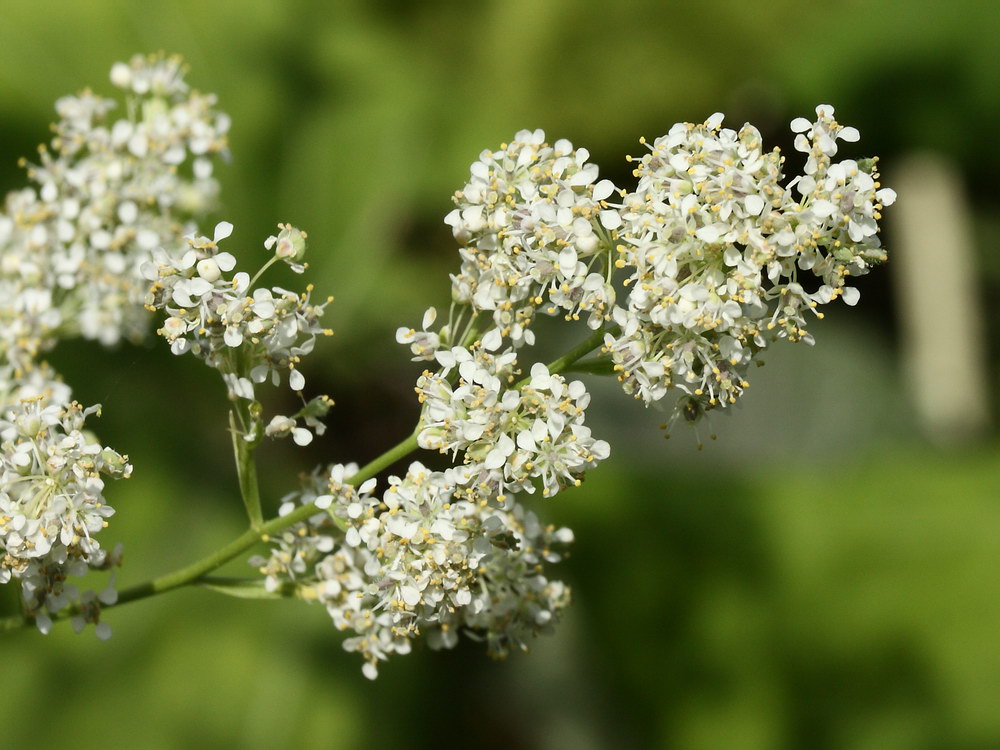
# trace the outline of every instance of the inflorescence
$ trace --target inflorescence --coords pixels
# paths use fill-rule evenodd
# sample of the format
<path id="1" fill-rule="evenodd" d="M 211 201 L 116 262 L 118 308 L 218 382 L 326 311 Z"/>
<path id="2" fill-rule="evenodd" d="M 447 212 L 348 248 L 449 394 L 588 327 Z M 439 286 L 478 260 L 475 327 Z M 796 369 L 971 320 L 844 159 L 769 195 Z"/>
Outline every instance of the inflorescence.
<path id="1" fill-rule="evenodd" d="M 786 180 L 780 150 L 765 150 L 756 128 L 726 129 L 719 113 L 700 124 L 678 123 L 632 161 L 637 184 L 631 192 L 600 178 L 587 150 L 528 129 L 476 160 L 446 219 L 460 247 L 447 318 L 429 308 L 419 330 L 400 327 L 395 336 L 425 368 L 414 387 L 422 409 L 415 444 L 438 455 L 436 470 L 416 460 L 382 490 L 352 463 L 317 468 L 282 502 L 267 552 L 250 558 L 266 591 L 322 603 L 372 679 L 387 656 L 407 653 L 422 634 L 432 648 L 454 647 L 461 633 L 484 642 L 494 656 L 528 648 L 531 637 L 552 627 L 569 601 L 569 588 L 547 571 L 565 556 L 573 532 L 543 523 L 522 501 L 577 486 L 611 451 L 586 425 L 587 385 L 562 374 L 588 352 L 522 367 L 534 342 L 537 314 L 584 322 L 597 355 L 579 364 L 580 371 L 615 373 L 625 392 L 649 405 L 677 392 L 673 413 L 695 423 L 707 412 L 737 403 L 749 385 L 749 367 L 776 340 L 813 342 L 808 323 L 836 298 L 855 305 L 859 294 L 848 282 L 886 258 L 877 235 L 880 212 L 896 195 L 880 185 L 876 159 L 834 161 L 842 144 L 859 140 L 858 130 L 836 123 L 832 106 L 820 105 L 814 121 L 794 119 L 795 148 L 807 156 L 802 174 Z M 236 269 L 236 257 L 218 246 L 234 232 L 227 221 L 203 237 L 192 220 L 213 206 L 217 190 L 210 157 L 226 154 L 227 117 L 214 109 L 216 99 L 188 90 L 179 60 L 157 56 L 114 65 L 111 82 L 126 92 L 126 117 L 112 121 L 113 102 L 88 92 L 59 101 L 56 137 L 27 171 L 33 187 L 9 195 L 0 224 L 0 582 L 19 579 L 25 609 L 44 633 L 67 607 L 78 630 L 91 622 L 103 638 L 110 633 L 99 612 L 116 600 L 113 586 L 81 595 L 64 578 L 119 563 L 94 538 L 113 511 L 104 498 L 104 478 L 128 477 L 129 461 L 82 430 L 84 419 L 100 407 L 82 408 L 40 356 L 62 338 L 79 335 L 106 344 L 147 336 L 149 311 L 161 316 L 156 332 L 176 355 L 191 353 L 221 374 L 232 406 L 231 429 L 240 467 L 263 438 L 289 437 L 304 446 L 323 433 L 331 399 L 323 394 L 306 401 L 301 362 L 330 331 L 319 322 L 332 299 L 258 284 L 266 269 L 280 261 L 303 273 L 306 233 L 286 224 L 263 243 L 270 256 L 254 275 Z M 303 406 L 293 414 L 266 414 L 259 388 L 268 383 L 299 393 Z M 241 473 L 241 488 L 253 524 L 261 520 L 246 496 L 254 480 Z"/>

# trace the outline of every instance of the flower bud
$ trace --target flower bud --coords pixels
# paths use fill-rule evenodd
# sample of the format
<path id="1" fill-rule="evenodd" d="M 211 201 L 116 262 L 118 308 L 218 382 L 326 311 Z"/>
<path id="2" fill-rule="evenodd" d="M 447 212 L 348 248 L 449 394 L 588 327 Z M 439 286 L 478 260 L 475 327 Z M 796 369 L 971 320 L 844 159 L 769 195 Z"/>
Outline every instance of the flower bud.
<path id="1" fill-rule="evenodd" d="M 305 243 L 306 233 L 290 225 L 278 225 L 283 227 L 277 237 L 277 242 L 275 246 L 275 252 L 276 256 L 289 262 L 295 262 L 299 261 L 303 258 L 305 251 Z"/>

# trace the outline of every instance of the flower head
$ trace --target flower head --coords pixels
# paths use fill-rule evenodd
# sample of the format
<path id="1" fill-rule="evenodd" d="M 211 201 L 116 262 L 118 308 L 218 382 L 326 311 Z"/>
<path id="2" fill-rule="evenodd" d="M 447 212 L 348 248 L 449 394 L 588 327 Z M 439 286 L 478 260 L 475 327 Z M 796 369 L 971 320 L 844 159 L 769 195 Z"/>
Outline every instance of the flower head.
<path id="1" fill-rule="evenodd" d="M 112 116 L 117 103 L 88 92 L 59 99 L 53 140 L 40 150 L 37 163 L 26 165 L 31 187 L 8 195 L 0 219 L 0 354 L 10 361 L 26 361 L 52 346 L 56 338 L 77 335 L 111 345 L 124 336 L 136 340 L 147 334 L 148 319 L 142 308 L 146 285 L 139 270 L 155 246 L 180 246 L 186 220 L 210 208 L 218 188 L 212 177 L 212 157 L 226 153 L 227 117 L 216 110 L 214 96 L 191 93 L 183 80 L 183 69 L 178 59 L 158 56 L 115 65 L 111 79 L 126 90 L 126 107 L 120 119 Z"/>
<path id="2" fill-rule="evenodd" d="M 577 317 L 584 312 L 592 328 L 598 328 L 609 315 L 615 292 L 605 277 L 604 258 L 607 254 L 607 242 L 602 242 L 603 222 L 615 225 L 614 212 L 603 203 L 615 190 L 610 180 L 598 180 L 598 166 L 588 163 L 589 152 L 563 139 L 550 146 L 541 130 L 523 130 L 497 151 L 484 151 L 472 166 L 470 182 L 453 196 L 457 207 L 444 219 L 461 245 L 462 267 L 453 278 L 452 291 L 455 302 L 471 304 L 475 310 L 490 311 L 497 326 L 515 345 L 532 342 L 527 328 L 534 310 Z"/>
<path id="3" fill-rule="evenodd" d="M 627 270 L 628 298 L 612 314 L 621 331 L 607 335 L 606 344 L 626 391 L 649 403 L 661 399 L 671 387 L 685 392 L 693 414 L 735 403 L 748 385 L 748 367 L 760 351 L 777 338 L 812 343 L 807 319 L 822 316 L 817 308 L 840 296 L 853 305 L 858 293 L 846 285 L 847 277 L 863 274 L 884 257 L 876 234 L 878 211 L 895 197 L 891 190 L 879 190 L 873 161 L 863 166 L 852 160 L 832 163 L 838 140 L 857 141 L 857 131 L 834 122 L 832 107 L 819 106 L 815 124 L 800 118 L 793 122 L 797 148 L 810 154 L 804 174 L 783 185 L 781 152 L 764 150 L 759 132 L 749 123 L 738 131 L 722 128 L 722 114 L 715 114 L 702 124 L 680 123 L 647 146 L 649 152 L 636 163 L 637 189 L 622 200 L 617 265 Z"/>
<path id="4" fill-rule="evenodd" d="M 127 478 L 133 470 L 126 457 L 94 441 L 84 429 L 86 417 L 100 410 L 97 406 L 85 409 L 75 402 L 64 404 L 40 395 L 3 408 L 0 417 L 0 583 L 19 578 L 27 610 L 35 616 L 41 630 L 49 621 L 45 611 L 57 612 L 77 594 L 74 587 L 63 584 L 68 575 L 81 576 L 89 569 L 107 567 L 110 558 L 97 539 L 114 510 L 104 499 L 104 477 Z"/>

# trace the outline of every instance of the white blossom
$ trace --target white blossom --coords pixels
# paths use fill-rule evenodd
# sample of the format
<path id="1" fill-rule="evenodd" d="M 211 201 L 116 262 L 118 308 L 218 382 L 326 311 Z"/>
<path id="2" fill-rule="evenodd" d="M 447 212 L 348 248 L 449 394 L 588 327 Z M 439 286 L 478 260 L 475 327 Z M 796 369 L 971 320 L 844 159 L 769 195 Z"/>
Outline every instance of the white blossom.
<path id="1" fill-rule="evenodd" d="M 52 143 L 40 149 L 37 163 L 26 165 L 31 187 L 9 194 L 0 216 L 0 352 L 8 361 L 27 362 L 54 345 L 56 338 L 78 335 L 110 345 L 124 336 L 137 341 L 147 333 L 149 319 L 142 307 L 146 284 L 138 270 L 156 245 L 179 246 L 187 219 L 212 207 L 218 187 L 211 175 L 211 157 L 226 153 L 228 118 L 215 110 L 215 96 L 189 92 L 179 59 L 156 56 L 117 64 L 112 71 L 112 82 L 127 89 L 126 106 L 119 120 L 111 117 L 117 103 L 88 91 L 58 100 Z"/>
<path id="2" fill-rule="evenodd" d="M 509 499 L 502 508 L 458 498 L 455 471 L 435 472 L 414 461 L 404 477 L 392 477 L 380 500 L 370 495 L 375 483 L 371 479 L 356 491 L 344 478 L 357 472 L 357 465 L 335 465 L 308 478 L 302 491 L 286 498 L 279 512 L 282 516 L 307 503 L 321 509 L 306 521 L 289 527 L 275 540 L 270 556 L 253 558 L 272 592 L 289 587 L 301 598 L 318 601 L 326 607 L 336 628 L 351 634 L 344 642 L 345 649 L 359 653 L 364 659 L 363 673 L 371 679 L 378 675 L 378 664 L 393 655 L 409 654 L 414 640 L 426 632 L 432 648 L 453 647 L 460 632 L 487 643 L 491 653 L 503 657 L 512 647 L 525 648 L 528 637 L 549 629 L 568 600 L 568 588 L 542 574 L 542 564 L 558 562 L 573 536 L 570 530 L 541 525 L 536 516 Z"/>
<path id="3" fill-rule="evenodd" d="M 878 212 L 895 198 L 892 191 L 879 188 L 873 162 L 830 161 L 837 152 L 837 140 L 857 141 L 857 130 L 836 124 L 831 106 L 820 105 L 814 124 L 799 118 L 793 122 L 797 148 L 810 154 L 803 174 L 783 185 L 783 158 L 777 149 L 765 152 L 757 129 L 748 124 L 738 131 L 721 128 L 722 114 L 715 114 L 701 126 L 681 122 L 651 144 L 636 166 L 637 188 L 622 201 L 616 265 L 627 270 L 628 299 L 612 313 L 619 330 L 606 335 L 605 351 L 610 354 L 626 391 L 649 403 L 663 398 L 671 387 L 684 391 L 683 414 L 693 420 L 709 409 L 734 404 L 749 384 L 747 370 L 757 354 L 776 338 L 812 343 L 807 318 L 823 314 L 816 309 L 838 297 L 853 305 L 858 293 L 846 284 L 847 277 L 861 275 L 885 257 L 876 235 Z"/>
<path id="4" fill-rule="evenodd" d="M 610 455 L 608 442 L 594 439 L 583 420 L 590 397 L 582 381 L 567 382 L 561 375 L 550 373 L 543 363 L 534 364 L 529 377 L 520 387 L 510 387 L 516 362 L 511 349 L 496 357 L 480 347 L 474 351 L 457 347 L 437 355 L 443 370 L 436 374 L 425 372 L 415 386 L 423 405 L 418 443 L 424 448 L 452 454 L 464 453 L 464 482 L 473 493 L 486 489 L 487 494 L 503 498 L 504 492 L 534 492 L 533 479 L 541 482 L 544 496 L 552 496 L 567 486 L 579 485 L 584 472 Z M 459 378 L 453 383 L 448 372 L 457 366 Z"/>
<path id="5" fill-rule="evenodd" d="M 469 183 L 453 197 L 457 207 L 444 219 L 461 245 L 462 267 L 452 278 L 453 299 L 481 311 L 489 311 L 502 334 L 517 346 L 525 341 L 525 332 L 535 309 L 576 319 L 584 312 L 591 328 L 599 328 L 606 320 L 616 296 L 607 276 L 608 242 L 601 240 L 613 211 L 605 202 L 615 189 L 610 180 L 598 180 L 598 167 L 588 162 L 589 152 L 563 139 L 550 146 L 541 130 L 523 130 L 497 151 L 484 151 L 472 166 Z"/>
<path id="6" fill-rule="evenodd" d="M 270 382 L 277 386 L 285 372 L 289 388 L 299 394 L 305 386 L 305 377 L 298 368 L 302 358 L 312 352 L 317 336 L 333 335 L 319 321 L 332 297 L 319 304 L 312 302 L 312 285 L 300 294 L 277 287 L 251 288 L 251 277 L 243 271 L 230 275 L 237 265 L 233 255 L 219 250 L 219 244 L 232 234 L 232 223 L 219 222 L 212 238 L 189 236 L 187 248 L 177 250 L 158 249 L 141 270 L 152 284 L 145 300 L 150 309 L 165 311 L 166 319 L 157 332 L 168 341 L 174 354 L 193 353 L 222 374 L 231 399 L 255 399 L 255 385 Z M 323 434 L 322 419 L 332 402 L 326 395 L 307 402 L 297 415 L 274 417 L 266 429 L 266 435 L 278 437 L 292 435 L 297 444 L 306 445 L 314 434 Z M 282 232 L 299 231 L 286 226 Z M 306 427 L 296 423 L 301 418 Z"/>
<path id="7" fill-rule="evenodd" d="M 0 584 L 15 578 L 19 579 L 26 608 L 44 633 L 51 622 L 47 612 L 56 613 L 78 595 L 75 588 L 64 583 L 67 576 L 81 576 L 91 568 L 104 568 L 116 562 L 120 552 L 110 558 L 96 538 L 115 510 L 105 501 L 103 477 L 128 478 L 132 468 L 126 457 L 98 443 L 83 430 L 86 417 L 100 410 L 97 406 L 85 409 L 77 403 L 52 402 L 44 394 L 2 407 L 0 416 Z"/>
<path id="8" fill-rule="evenodd" d="M 449 330 L 447 326 L 438 332 L 428 331 L 437 319 L 437 311 L 433 306 L 425 311 L 422 321 L 422 330 L 418 332 L 411 328 L 401 327 L 396 330 L 396 339 L 397 343 L 409 345 L 412 353 L 414 354 L 413 361 L 432 361 L 442 344 L 442 337 L 446 341 L 449 337 Z"/>

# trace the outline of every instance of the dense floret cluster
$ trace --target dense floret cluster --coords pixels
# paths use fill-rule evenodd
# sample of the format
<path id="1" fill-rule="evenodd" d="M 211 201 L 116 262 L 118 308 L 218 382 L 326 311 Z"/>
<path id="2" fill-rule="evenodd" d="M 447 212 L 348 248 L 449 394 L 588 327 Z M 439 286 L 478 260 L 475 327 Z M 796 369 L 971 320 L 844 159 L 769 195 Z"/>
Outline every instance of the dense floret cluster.
<path id="1" fill-rule="evenodd" d="M 311 300 L 312 286 L 300 294 L 277 287 L 255 287 L 257 281 L 269 263 L 282 259 L 301 271 L 300 260 L 305 250 L 303 233 L 291 226 L 281 226 L 279 235 L 267 238 L 264 245 L 274 253 L 270 261 L 252 279 L 246 271 L 227 276 L 237 265 L 233 254 L 219 251 L 219 243 L 231 235 L 233 226 L 224 221 L 216 226 L 213 238 L 188 236 L 188 247 L 172 252 L 160 250 L 141 269 L 152 284 L 145 302 L 151 310 L 163 310 L 167 317 L 157 332 L 168 341 L 174 354 L 192 353 L 221 373 L 231 398 L 255 401 L 255 384 L 280 384 L 283 374 L 290 389 L 300 394 L 305 386 L 305 377 L 297 367 L 314 348 L 317 336 L 329 336 L 333 333 L 319 322 L 331 297 L 318 304 Z M 309 428 L 321 436 L 325 428 L 318 418 L 325 415 L 332 401 L 324 395 L 309 401 L 296 416 L 275 415 L 264 429 L 267 436 L 290 436 L 302 446 L 313 440 Z M 259 431 L 250 428 L 245 432 L 250 439 L 260 438 Z M 308 426 L 300 427 L 299 418 Z"/>
<path id="2" fill-rule="evenodd" d="M 0 584 L 16 578 L 20 581 L 24 605 L 44 633 L 50 625 L 49 613 L 57 612 L 78 596 L 76 588 L 64 583 L 68 576 L 82 576 L 92 568 L 105 568 L 114 561 L 96 539 L 115 510 L 104 500 L 104 478 L 129 477 L 132 468 L 126 457 L 96 442 L 84 429 L 85 419 L 100 410 L 98 406 L 85 409 L 75 402 L 65 403 L 46 395 L 27 397 L 0 412 Z"/>
<path id="3" fill-rule="evenodd" d="M 569 529 L 541 525 L 535 515 L 510 499 L 500 508 L 459 498 L 455 470 L 436 472 L 415 461 L 403 477 L 390 477 L 388 489 L 379 498 L 371 494 L 373 480 L 356 489 L 345 480 L 358 471 L 357 465 L 336 465 L 309 478 L 300 492 L 286 499 L 281 510 L 286 515 L 299 505 L 314 506 L 318 511 L 306 521 L 288 528 L 275 541 L 270 556 L 253 558 L 272 591 L 290 582 L 298 596 L 324 604 L 337 628 L 352 633 L 344 647 L 363 655 L 365 676 L 375 678 L 378 663 L 390 655 L 409 653 L 415 637 L 426 633 L 432 648 L 453 648 L 461 631 L 486 642 L 492 654 L 504 657 L 511 648 L 526 649 L 529 637 L 550 628 L 569 599 L 569 590 L 562 582 L 549 580 L 542 572 L 544 562 L 558 562 L 573 537 Z"/>
<path id="4" fill-rule="evenodd" d="M 39 149 L 38 163 L 25 163 L 32 186 L 8 195 L 0 220 L 0 352 L 7 361 L 25 363 L 60 339 L 77 335 L 109 345 L 124 337 L 137 341 L 148 331 L 148 317 L 142 307 L 147 285 L 138 270 L 155 248 L 179 246 L 183 234 L 194 229 L 189 220 L 212 207 L 218 190 L 213 174 L 213 157 L 227 154 L 228 117 L 215 109 L 215 97 L 191 91 L 183 78 L 183 67 L 178 58 L 136 56 L 129 64 L 119 63 L 112 70 L 112 82 L 125 91 L 125 108 L 116 119 L 117 102 L 87 91 L 59 99 L 52 143 Z"/>
<path id="5" fill-rule="evenodd" d="M 637 188 L 622 200 L 616 264 L 626 270 L 627 299 L 613 314 L 621 331 L 607 335 L 606 344 L 626 391 L 649 403 L 663 398 L 671 387 L 683 391 L 692 414 L 735 403 L 749 384 L 747 370 L 758 353 L 776 339 L 813 342 L 807 329 L 809 317 L 822 315 L 818 308 L 841 296 L 849 305 L 857 302 L 858 292 L 847 284 L 848 277 L 861 275 L 886 257 L 875 233 L 880 209 L 894 200 L 894 192 L 879 187 L 873 161 L 860 165 L 853 160 L 831 163 L 838 150 L 837 140 L 857 141 L 858 132 L 833 120 L 833 107 L 819 106 L 816 123 L 797 118 L 795 147 L 809 155 L 804 174 L 782 184 L 784 158 L 777 149 L 765 151 L 758 130 L 747 123 L 738 131 L 721 128 L 722 114 L 714 115 L 702 125 L 679 124 L 651 144 L 636 166 Z"/>
<path id="6" fill-rule="evenodd" d="M 58 100 L 52 142 L 40 148 L 36 163 L 23 162 L 31 186 L 7 195 L 0 216 L 0 423 L 4 451 L 0 495 L 0 549 L 3 580 L 20 579 L 25 609 L 45 631 L 49 616 L 78 599 L 76 588 L 62 583 L 66 577 L 109 565 L 109 558 L 94 538 L 113 511 L 103 500 L 103 478 L 127 476 L 130 468 L 118 454 L 100 446 L 83 431 L 83 420 L 100 407 L 83 408 L 71 401 L 71 391 L 39 357 L 62 339 L 78 336 L 111 345 L 123 338 L 136 341 L 147 335 L 149 316 L 142 308 L 148 285 L 139 270 L 157 248 L 175 248 L 194 227 L 191 219 L 211 208 L 219 188 L 212 176 L 214 157 L 227 155 L 228 117 L 215 109 L 215 97 L 189 90 L 179 58 L 138 56 L 112 68 L 112 83 L 124 92 L 124 108 L 114 117 L 118 103 L 87 90 Z M 75 624 L 95 623 L 99 636 L 110 634 L 106 624 L 98 622 L 100 604 L 114 599 L 112 587 L 97 595 L 83 594 Z"/>
<path id="7" fill-rule="evenodd" d="M 528 326 L 536 308 L 548 314 L 562 313 L 574 320 L 583 312 L 594 330 L 602 325 L 615 298 L 602 265 L 601 221 L 613 220 L 614 212 L 601 210 L 615 188 L 609 180 L 598 181 L 598 167 L 590 163 L 587 149 L 575 149 L 567 139 L 548 145 L 542 130 L 523 130 L 497 151 L 484 151 L 472 166 L 470 182 L 453 196 L 457 207 L 445 218 L 461 245 L 461 271 L 452 277 L 453 299 L 491 313 L 496 326 L 516 345 L 534 342 Z"/>
<path id="8" fill-rule="evenodd" d="M 156 331 L 176 355 L 191 354 L 219 373 L 229 396 L 231 435 L 249 531 L 213 556 L 160 580 L 160 590 L 191 582 L 232 593 L 229 582 L 205 575 L 262 541 L 270 547 L 249 559 L 261 577 L 239 582 L 238 595 L 295 596 L 322 604 L 371 679 L 388 656 L 408 653 L 421 635 L 432 648 L 453 648 L 461 633 L 485 642 L 491 655 L 504 656 L 555 625 L 571 593 L 546 567 L 563 559 L 574 533 L 542 522 L 526 503 L 579 485 L 611 452 L 585 422 L 591 393 L 568 372 L 615 373 L 626 392 L 649 405 L 679 391 L 674 413 L 694 422 L 711 409 L 736 403 L 749 385 L 747 368 L 775 340 L 812 342 L 809 319 L 838 297 L 853 305 L 860 295 L 848 282 L 886 258 L 877 235 L 881 209 L 896 197 L 879 183 L 876 160 L 835 160 L 841 144 L 859 140 L 858 131 L 837 123 L 832 106 L 817 106 L 815 120 L 794 119 L 795 148 L 807 156 L 802 173 L 786 181 L 781 152 L 765 149 L 756 128 L 724 129 L 720 113 L 699 124 L 677 123 L 634 161 L 637 184 L 630 193 L 601 178 L 586 149 L 524 129 L 495 151 L 482 151 L 445 220 L 459 244 L 459 266 L 452 278 L 448 317 L 429 308 L 419 330 L 399 328 L 395 336 L 426 369 L 415 380 L 421 415 L 412 436 L 364 466 L 339 463 L 313 470 L 266 520 L 253 453 L 264 437 L 288 437 L 302 447 L 324 432 L 330 397 L 304 398 L 303 360 L 330 331 L 320 323 L 330 299 L 258 283 L 270 266 L 282 262 L 302 274 L 307 234 L 285 223 L 263 245 L 269 256 L 251 277 L 220 244 L 232 235 L 233 224 L 220 221 L 209 239 L 193 223 L 217 197 L 211 157 L 225 155 L 229 119 L 215 109 L 215 98 L 189 90 L 179 59 L 157 56 L 114 65 L 110 79 L 125 92 L 125 112 L 115 120 L 114 102 L 87 91 L 58 101 L 55 136 L 27 171 L 32 186 L 8 196 L 0 216 L 0 583 L 19 581 L 24 614 L 46 633 L 57 616 L 110 636 L 101 610 L 117 602 L 113 575 L 102 592 L 80 592 L 65 579 L 120 563 L 120 549 L 110 553 L 96 539 L 114 511 L 104 498 L 105 480 L 130 476 L 129 460 L 85 431 L 85 420 L 100 409 L 72 402 L 70 390 L 39 357 L 64 337 L 81 336 L 107 345 L 148 335 L 148 311 L 161 315 Z M 538 313 L 585 323 L 585 340 L 548 364 L 531 358 Z M 288 386 L 303 403 L 295 413 L 266 415 L 260 385 Z M 419 447 L 431 453 L 428 466 L 416 460 L 378 492 L 376 476 Z M 122 595 L 126 601 L 159 590 L 147 584 Z"/>

